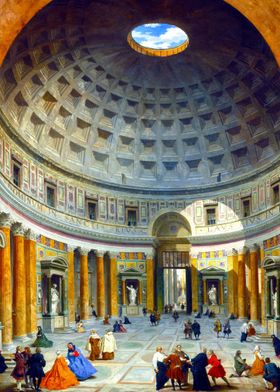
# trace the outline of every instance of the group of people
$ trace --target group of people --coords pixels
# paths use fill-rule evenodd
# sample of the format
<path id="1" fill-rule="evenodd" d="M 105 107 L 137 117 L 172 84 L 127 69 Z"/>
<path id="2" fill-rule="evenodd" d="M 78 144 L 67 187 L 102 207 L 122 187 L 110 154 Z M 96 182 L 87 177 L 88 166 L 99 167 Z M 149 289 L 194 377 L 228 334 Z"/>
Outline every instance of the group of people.
<path id="1" fill-rule="evenodd" d="M 156 352 L 153 357 L 153 365 L 156 376 L 156 390 L 161 390 L 170 378 L 173 390 L 175 390 L 176 386 L 175 382 L 177 382 L 179 389 L 182 389 L 182 385 L 188 384 L 188 379 L 189 369 L 192 373 L 193 377 L 193 390 L 201 391 L 200 390 L 206 391 L 211 389 L 210 382 L 208 376 L 212 378 L 214 385 L 216 385 L 216 378 L 222 378 L 229 387 L 230 385 L 226 377 L 226 373 L 220 361 L 217 357 L 213 350 L 209 350 L 203 349 L 203 351 L 193 358 L 191 359 L 182 349 L 181 345 L 177 345 L 171 354 L 168 355 L 163 352 L 163 348 L 159 345 L 156 349 Z M 208 365 L 210 367 L 207 375 L 206 368 Z"/>
<path id="2" fill-rule="evenodd" d="M 214 324 L 214 331 L 216 334 L 218 339 L 220 337 L 220 333 L 223 332 L 223 336 L 224 338 L 227 337 L 228 339 L 231 333 L 231 328 L 229 319 L 226 319 L 223 325 L 222 324 L 220 320 L 221 319 L 216 319 L 215 323 Z"/>
<path id="3" fill-rule="evenodd" d="M 43 368 L 45 367 L 46 363 L 40 347 L 36 347 L 35 353 L 32 353 L 30 347 L 25 347 L 24 349 L 20 346 L 16 347 L 16 352 L 14 358 L 15 363 L 16 363 L 11 375 L 17 382 L 17 390 L 22 392 L 22 383 L 25 382 L 25 385 L 40 392 L 42 387 L 51 390 L 61 390 L 78 384 L 80 380 L 84 380 L 92 376 L 96 373 L 96 369 L 92 365 L 83 355 L 79 349 L 72 343 L 68 343 L 67 347 L 68 349 L 67 360 L 58 350 L 56 359 L 50 371 L 45 373 Z"/>
<path id="4" fill-rule="evenodd" d="M 255 327 L 254 327 L 253 323 L 249 322 L 251 323 L 244 322 L 241 327 L 240 329 L 241 337 L 240 335 L 240 340 L 241 342 L 245 342 L 247 341 L 247 337 L 254 336 L 256 333 Z"/>
<path id="5" fill-rule="evenodd" d="M 184 322 L 184 334 L 186 339 L 192 339 L 192 334 L 194 334 L 195 339 L 198 340 L 200 336 L 201 332 L 200 329 L 200 325 L 195 319 L 193 323 L 189 318 L 189 320 Z"/>
<path id="6" fill-rule="evenodd" d="M 273 363 L 269 357 L 264 357 L 261 350 L 260 346 L 257 345 L 254 350 L 254 360 L 251 366 L 247 365 L 246 359 L 241 357 L 241 351 L 237 349 L 234 359 L 234 366 L 237 374 L 232 374 L 230 377 L 236 376 L 241 377 L 244 372 L 246 377 L 262 375 L 265 385 L 266 389 L 270 389 L 269 383 L 273 384 L 274 391 L 278 391 L 280 387 L 280 369 Z M 277 344 L 277 348 L 275 351 L 279 348 L 280 340 L 272 334 L 272 339 L 276 338 L 275 344 Z"/>
<path id="7" fill-rule="evenodd" d="M 89 358 L 92 361 L 99 359 L 110 360 L 114 359 L 115 352 L 117 348 L 116 340 L 111 329 L 107 329 L 102 337 L 99 336 L 96 330 L 91 330 L 85 349 L 90 353 Z"/>
<path id="8" fill-rule="evenodd" d="M 46 362 L 39 346 L 40 342 L 36 339 L 37 346 L 33 354 L 29 346 L 23 349 L 20 345 L 16 348 L 16 352 L 14 358 L 16 364 L 11 374 L 17 383 L 17 390 L 22 391 L 22 382 L 24 381 L 26 386 L 41 392 L 41 388 L 52 390 L 62 390 L 77 385 L 81 381 L 85 380 L 95 375 L 97 371 L 90 362 L 98 359 L 109 360 L 114 359 L 114 354 L 117 348 L 116 341 L 112 331 L 107 329 L 103 337 L 100 337 L 95 330 L 92 330 L 88 340 L 86 348 L 89 352 L 89 360 L 84 356 L 79 348 L 70 341 L 67 345 L 68 351 L 66 359 L 58 350 L 55 361 L 50 371 L 44 373 L 44 369 Z M 4 372 L 7 368 L 4 357 L 0 354 L 0 372 Z M 40 335 L 44 335 L 42 329 L 40 329 Z M 44 343 L 43 339 L 40 343 Z"/>
<path id="9" fill-rule="evenodd" d="M 155 326 L 158 325 L 161 319 L 161 317 L 160 312 L 159 312 L 155 310 L 156 311 L 151 312 L 150 317 L 150 322 L 151 326 Z"/>

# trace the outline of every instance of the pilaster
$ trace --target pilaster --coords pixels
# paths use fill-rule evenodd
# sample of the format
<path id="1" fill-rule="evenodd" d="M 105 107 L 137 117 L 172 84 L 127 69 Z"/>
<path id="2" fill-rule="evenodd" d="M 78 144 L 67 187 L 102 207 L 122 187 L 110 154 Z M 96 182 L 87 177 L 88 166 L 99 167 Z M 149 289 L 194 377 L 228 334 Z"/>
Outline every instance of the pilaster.
<path id="1" fill-rule="evenodd" d="M 151 252 L 147 254 L 146 265 L 147 263 L 147 309 L 151 311 L 154 310 L 155 306 L 154 295 L 154 254 L 155 253 Z"/>

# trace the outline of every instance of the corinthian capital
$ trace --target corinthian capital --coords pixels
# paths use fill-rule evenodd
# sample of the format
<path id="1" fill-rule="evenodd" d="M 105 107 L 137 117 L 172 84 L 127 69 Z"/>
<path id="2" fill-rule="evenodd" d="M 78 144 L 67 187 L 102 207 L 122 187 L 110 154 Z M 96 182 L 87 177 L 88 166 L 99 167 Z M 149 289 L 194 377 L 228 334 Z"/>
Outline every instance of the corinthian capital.
<path id="1" fill-rule="evenodd" d="M 26 230 L 26 228 L 21 224 L 23 223 L 17 222 L 16 222 L 12 224 L 12 232 L 14 236 L 24 236 L 24 234 Z"/>
<path id="2" fill-rule="evenodd" d="M 2 212 L 1 214 L 0 212 L 0 227 L 8 227 L 10 228 L 12 224 L 12 222 L 10 214 Z"/>
<path id="3" fill-rule="evenodd" d="M 37 237 L 37 234 L 33 231 L 31 229 L 27 229 L 24 234 L 25 234 L 25 238 L 29 240 L 36 241 Z"/>

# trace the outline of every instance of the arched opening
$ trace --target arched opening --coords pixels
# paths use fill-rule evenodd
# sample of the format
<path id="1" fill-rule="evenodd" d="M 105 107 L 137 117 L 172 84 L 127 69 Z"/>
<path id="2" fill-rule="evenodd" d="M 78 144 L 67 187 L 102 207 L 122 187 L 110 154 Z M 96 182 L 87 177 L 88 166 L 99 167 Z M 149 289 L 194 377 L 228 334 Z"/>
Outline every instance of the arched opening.
<path id="1" fill-rule="evenodd" d="M 190 251 L 191 245 L 188 238 L 191 236 L 191 230 L 189 222 L 180 213 L 174 212 L 167 212 L 156 219 L 153 225 L 152 233 L 156 239 L 157 246 L 156 269 L 156 285 L 157 289 L 156 302 L 158 310 L 165 308 L 169 305 L 175 305 L 175 308 L 191 313 L 192 311 L 192 285 L 190 259 Z"/>

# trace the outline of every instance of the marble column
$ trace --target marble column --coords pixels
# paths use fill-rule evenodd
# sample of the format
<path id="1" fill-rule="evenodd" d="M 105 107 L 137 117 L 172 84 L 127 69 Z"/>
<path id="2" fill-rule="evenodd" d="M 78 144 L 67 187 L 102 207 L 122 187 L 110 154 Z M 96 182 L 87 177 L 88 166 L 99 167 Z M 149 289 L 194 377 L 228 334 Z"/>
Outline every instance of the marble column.
<path id="1" fill-rule="evenodd" d="M 24 249 L 25 257 L 26 286 L 26 332 L 30 337 L 34 337 L 37 331 L 37 295 L 36 268 L 36 234 L 29 229 L 25 233 Z"/>
<path id="2" fill-rule="evenodd" d="M 69 320 L 70 324 L 75 322 L 75 286 L 74 255 L 74 250 L 71 246 L 67 246 L 67 250 L 68 268 L 68 302 Z"/>
<path id="3" fill-rule="evenodd" d="M 14 261 L 13 272 L 13 291 L 14 313 L 13 333 L 15 338 L 22 338 L 26 336 L 26 273 L 25 269 L 24 246 L 24 229 L 21 223 L 16 223 L 12 226 L 13 238 L 13 257 Z"/>
<path id="4" fill-rule="evenodd" d="M 89 250 L 87 249 L 82 249 L 84 248 L 80 249 L 80 316 L 82 320 L 86 320 L 89 319 L 89 288 L 88 267 L 88 254 Z"/>
<path id="5" fill-rule="evenodd" d="M 118 291 L 117 270 L 117 253 L 110 252 L 110 315 L 113 316 L 118 316 Z"/>
<path id="6" fill-rule="evenodd" d="M 261 291 L 260 295 L 261 307 L 261 322 L 264 327 L 266 323 L 265 316 L 265 271 L 263 267 L 263 261 L 265 256 L 264 252 L 264 248 L 262 244 L 260 247 L 260 253 L 261 271 L 260 279 Z"/>
<path id="7" fill-rule="evenodd" d="M 150 253 L 148 254 L 147 255 L 146 263 L 147 267 L 147 309 L 150 310 L 154 310 L 155 306 L 154 295 L 154 266 L 153 253 Z"/>
<path id="8" fill-rule="evenodd" d="M 206 279 L 204 277 L 203 282 L 203 304 L 207 305 L 208 304 L 207 291 Z"/>
<path id="9" fill-rule="evenodd" d="M 99 317 L 104 317 L 105 315 L 105 278 L 104 257 L 104 252 L 98 251 L 97 250 L 96 259 L 96 264 L 97 284 L 97 313 Z"/>
<path id="10" fill-rule="evenodd" d="M 10 232 L 11 223 L 10 219 L 9 214 L 1 213 L 0 216 L 0 229 L 5 237 L 5 247 L 0 249 L 0 320 L 4 328 L 3 329 L 2 340 L 4 349 L 12 345 L 13 322 L 12 321 L 12 276 L 11 265 Z"/>
<path id="11" fill-rule="evenodd" d="M 173 288 L 173 271 L 172 269 L 168 269 L 168 290 L 169 304 L 173 304 L 174 302 L 174 298 L 173 293 L 174 295 Z"/>
<path id="12" fill-rule="evenodd" d="M 127 305 L 126 300 L 126 281 L 124 280 L 122 280 L 122 295 L 123 305 Z"/>
<path id="13" fill-rule="evenodd" d="M 258 256 L 256 247 L 252 247 L 250 250 L 250 267 L 251 283 L 250 304 L 250 319 L 254 322 L 258 322 Z"/>
<path id="14" fill-rule="evenodd" d="M 173 285 L 174 299 L 174 303 L 177 304 L 178 295 L 178 291 L 177 284 L 178 284 L 177 279 L 177 269 L 173 269 Z"/>
<path id="15" fill-rule="evenodd" d="M 271 300 L 271 279 L 267 277 L 266 276 L 265 283 L 265 289 L 266 307 L 266 318 L 270 318 L 272 317 Z"/>
<path id="16" fill-rule="evenodd" d="M 237 293 L 234 292 L 234 263 L 236 255 L 236 251 L 234 250 L 230 250 L 232 251 L 229 251 L 227 256 L 228 268 L 228 313 L 230 314 L 234 314 L 235 307 L 234 304 L 234 297 L 235 299 Z"/>
<path id="17" fill-rule="evenodd" d="M 246 285 L 245 264 L 245 249 L 241 248 L 238 252 L 238 288 L 237 293 L 238 293 L 237 297 L 238 307 L 238 317 L 242 319 L 247 318 L 246 309 Z"/>
<path id="18" fill-rule="evenodd" d="M 192 253 L 191 256 L 191 269 L 192 289 L 192 294 L 193 292 L 192 299 L 192 306 L 193 312 L 197 312 L 199 311 L 198 300 L 199 287 L 198 286 L 197 266 L 197 255 Z"/>
<path id="19" fill-rule="evenodd" d="M 276 319 L 279 320 L 280 320 L 280 278 L 278 275 L 276 278 L 276 291 L 277 289 L 276 296 Z"/>

